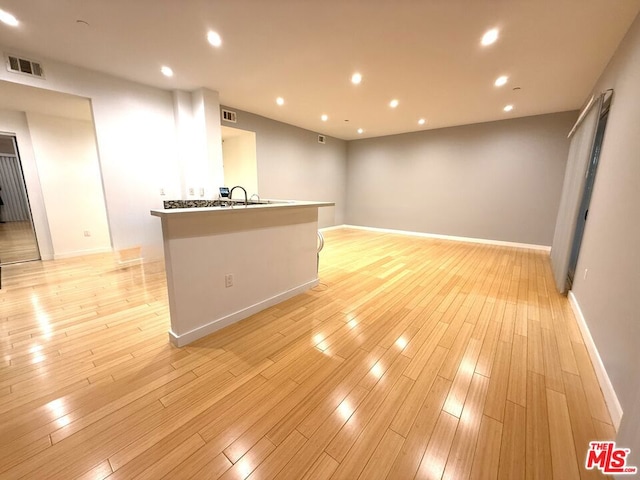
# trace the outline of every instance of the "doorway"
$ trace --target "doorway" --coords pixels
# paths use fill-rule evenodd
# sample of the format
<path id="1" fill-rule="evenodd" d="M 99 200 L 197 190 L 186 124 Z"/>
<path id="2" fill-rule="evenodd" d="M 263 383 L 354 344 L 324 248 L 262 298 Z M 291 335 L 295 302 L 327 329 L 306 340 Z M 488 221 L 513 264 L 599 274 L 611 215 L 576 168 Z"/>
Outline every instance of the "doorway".
<path id="1" fill-rule="evenodd" d="M 598 164 L 608 118 L 611 102 L 612 92 L 607 92 L 603 100 L 596 126 L 596 130 L 586 175 L 585 184 L 580 204 L 575 231 L 572 244 L 567 275 L 567 289 L 571 289 L 575 276 L 579 253 L 582 242 L 587 220 Z"/>
<path id="2" fill-rule="evenodd" d="M 32 216 L 16 139 L 14 135 L 0 134 L 0 265 L 30 261 L 40 260 L 40 254 L 33 224 Z"/>
<path id="3" fill-rule="evenodd" d="M 232 187 L 236 185 L 240 185 L 244 187 L 249 195 L 258 194 L 257 157 L 256 150 L 256 133 L 226 126 L 222 126 L 222 146 L 223 158 L 224 180 L 226 186 Z"/>

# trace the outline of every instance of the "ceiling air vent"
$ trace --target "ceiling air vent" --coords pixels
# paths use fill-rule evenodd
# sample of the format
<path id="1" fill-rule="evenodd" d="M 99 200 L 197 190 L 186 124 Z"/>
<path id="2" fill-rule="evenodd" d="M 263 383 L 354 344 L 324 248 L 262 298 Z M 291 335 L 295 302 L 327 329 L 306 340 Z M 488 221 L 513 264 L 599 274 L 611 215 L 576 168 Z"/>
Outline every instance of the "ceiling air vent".
<path id="1" fill-rule="evenodd" d="M 223 109 L 222 110 L 222 116 L 223 120 L 232 123 L 237 123 L 237 116 L 236 112 Z"/>
<path id="2" fill-rule="evenodd" d="M 44 72 L 40 63 L 30 60 L 11 55 L 7 55 L 7 70 L 11 72 L 20 73 L 41 78 L 44 78 Z"/>
<path id="3" fill-rule="evenodd" d="M 326 139 L 324 135 L 318 135 L 318 143 L 324 144 L 326 143 Z"/>

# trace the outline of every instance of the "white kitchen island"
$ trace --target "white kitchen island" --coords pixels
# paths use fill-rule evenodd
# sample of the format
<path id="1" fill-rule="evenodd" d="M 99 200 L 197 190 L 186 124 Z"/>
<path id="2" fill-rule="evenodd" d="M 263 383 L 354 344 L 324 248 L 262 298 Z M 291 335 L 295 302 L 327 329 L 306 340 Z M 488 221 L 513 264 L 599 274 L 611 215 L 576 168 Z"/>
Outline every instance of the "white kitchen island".
<path id="1" fill-rule="evenodd" d="M 161 218 L 171 322 L 170 340 L 177 346 L 183 346 L 317 285 L 317 250 L 318 208 L 335 205 L 329 202 L 312 202 L 292 201 L 221 207 L 179 208 L 152 210 L 150 214 Z"/>

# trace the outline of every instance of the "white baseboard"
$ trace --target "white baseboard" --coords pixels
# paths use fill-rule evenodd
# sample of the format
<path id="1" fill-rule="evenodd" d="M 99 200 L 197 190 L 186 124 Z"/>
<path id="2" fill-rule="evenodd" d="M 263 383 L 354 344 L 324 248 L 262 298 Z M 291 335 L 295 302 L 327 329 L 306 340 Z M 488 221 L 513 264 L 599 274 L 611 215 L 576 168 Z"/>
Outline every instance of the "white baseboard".
<path id="1" fill-rule="evenodd" d="M 580 307 L 575 296 L 572 291 L 569 291 L 568 296 L 569 301 L 575 316 L 592 363 L 610 415 L 614 427 L 617 431 L 619 427 L 623 412 L 612 384 L 609 378 L 605 368 Z"/>
<path id="2" fill-rule="evenodd" d="M 111 247 L 100 247 L 98 248 L 90 249 L 74 251 L 62 253 L 57 253 L 53 255 L 53 259 L 56 260 L 69 258 L 87 255 L 102 253 L 107 253 L 112 252 Z"/>
<path id="3" fill-rule="evenodd" d="M 54 260 L 54 255 L 52 252 L 48 251 L 44 252 L 45 251 L 41 251 L 40 254 L 40 260 L 45 261 L 49 261 Z"/>
<path id="4" fill-rule="evenodd" d="M 316 286 L 319 284 L 319 280 L 316 279 L 286 291 L 226 316 L 212 321 L 202 326 L 178 336 L 173 331 L 169 330 L 169 337 L 171 342 L 179 348 L 193 342 L 227 326 L 237 322 L 263 310 L 299 294 Z"/>
<path id="5" fill-rule="evenodd" d="M 323 232 L 327 231 L 338 230 L 344 228 L 348 228 L 348 226 L 343 224 L 339 225 L 337 225 L 326 227 L 319 228 L 319 230 Z"/>
<path id="6" fill-rule="evenodd" d="M 473 243 L 486 244 L 500 246 L 530 249 L 550 252 L 551 248 L 550 246 L 512 242 L 477 238 L 446 235 L 400 230 L 372 227 L 349 225 L 343 225 L 338 227 L 330 227 L 333 228 L 346 228 L 363 230 L 384 233 L 388 233 L 420 237 L 440 239 L 454 241 Z"/>

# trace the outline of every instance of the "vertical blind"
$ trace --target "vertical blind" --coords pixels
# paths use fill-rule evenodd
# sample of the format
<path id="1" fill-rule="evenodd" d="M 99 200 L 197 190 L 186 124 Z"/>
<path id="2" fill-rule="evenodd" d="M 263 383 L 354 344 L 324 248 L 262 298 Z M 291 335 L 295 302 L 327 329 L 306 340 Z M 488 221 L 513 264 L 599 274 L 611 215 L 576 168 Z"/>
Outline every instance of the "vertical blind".
<path id="1" fill-rule="evenodd" d="M 590 105 L 585 115 L 581 115 L 583 121 L 572 130 L 574 134 L 571 141 L 559 208 L 551 251 L 551 262 L 555 280 L 558 290 L 563 294 L 567 289 L 567 278 L 570 258 L 579 212 L 580 205 L 586 181 L 586 175 L 592 152 L 596 129 L 603 100 L 602 94 L 598 100 Z"/>
<path id="2" fill-rule="evenodd" d="M 14 156 L 6 156 L 2 155 L 0 158 L 0 196 L 4 204 L 0 209 L 0 220 L 7 222 L 20 221 L 30 221 L 29 208 L 26 199 L 26 195 L 22 173 L 18 158 Z"/>

